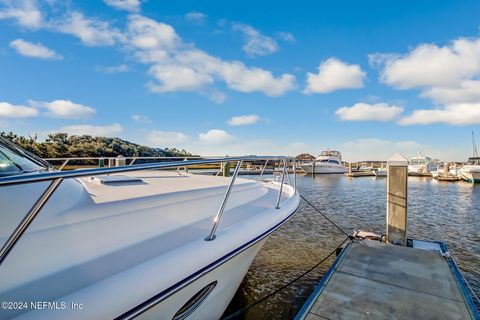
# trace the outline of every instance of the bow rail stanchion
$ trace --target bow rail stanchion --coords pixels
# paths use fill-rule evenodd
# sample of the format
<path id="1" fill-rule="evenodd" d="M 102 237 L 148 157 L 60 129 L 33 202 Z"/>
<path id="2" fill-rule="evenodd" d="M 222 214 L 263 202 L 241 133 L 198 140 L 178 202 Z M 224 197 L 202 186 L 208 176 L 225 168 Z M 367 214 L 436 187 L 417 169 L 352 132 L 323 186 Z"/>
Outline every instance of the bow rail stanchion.
<path id="1" fill-rule="evenodd" d="M 207 241 L 211 241 L 215 239 L 216 237 L 215 233 L 219 224 L 227 203 L 231 192 L 231 190 L 234 184 L 240 168 L 242 163 L 241 159 L 240 161 L 238 161 L 238 162 L 233 175 L 230 183 L 225 194 L 220 207 L 214 219 L 214 224 L 210 233 L 205 239 Z"/>
<path id="2" fill-rule="evenodd" d="M 280 187 L 278 195 L 277 202 L 275 207 L 276 209 L 280 209 L 280 203 L 283 187 L 285 175 L 286 158 L 285 160 L 284 158 L 283 163 L 284 163 L 283 170 L 281 176 L 281 180 Z M 280 167 L 280 164 L 279 165 Z"/>

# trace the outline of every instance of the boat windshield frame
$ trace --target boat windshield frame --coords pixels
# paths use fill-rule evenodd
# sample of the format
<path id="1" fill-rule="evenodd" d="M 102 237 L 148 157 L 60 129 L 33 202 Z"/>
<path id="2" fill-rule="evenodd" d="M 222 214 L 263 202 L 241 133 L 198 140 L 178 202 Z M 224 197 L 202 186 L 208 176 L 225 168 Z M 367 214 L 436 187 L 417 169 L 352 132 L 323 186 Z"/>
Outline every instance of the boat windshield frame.
<path id="1" fill-rule="evenodd" d="M 36 172 L 47 171 L 52 168 L 49 163 L 29 152 L 20 148 L 5 138 L 0 136 L 0 177 L 16 175 Z"/>
<path id="2" fill-rule="evenodd" d="M 320 156 L 323 157 L 334 157 L 341 158 L 341 153 L 339 151 L 331 150 L 325 150 L 321 152 Z"/>
<path id="3" fill-rule="evenodd" d="M 468 157 L 468 161 L 467 164 L 470 165 L 480 165 L 480 157 L 470 157 L 469 159 Z"/>

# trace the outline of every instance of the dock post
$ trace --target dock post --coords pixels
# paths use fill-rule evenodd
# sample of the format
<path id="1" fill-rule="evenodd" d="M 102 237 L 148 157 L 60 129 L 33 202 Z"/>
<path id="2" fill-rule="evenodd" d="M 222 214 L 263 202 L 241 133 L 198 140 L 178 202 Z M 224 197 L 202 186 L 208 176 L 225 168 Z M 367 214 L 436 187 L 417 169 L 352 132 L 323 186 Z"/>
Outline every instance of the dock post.
<path id="1" fill-rule="evenodd" d="M 352 164 L 353 163 L 349 162 L 349 165 L 348 169 L 349 169 L 348 173 L 351 174 L 352 172 Z"/>
<path id="2" fill-rule="evenodd" d="M 405 246 L 407 243 L 407 191 L 408 169 L 408 160 L 400 154 L 396 153 L 387 162 L 387 168 L 388 172 L 387 179 L 387 199 L 386 228 L 386 234 L 387 242 Z"/>
<path id="3" fill-rule="evenodd" d="M 315 174 L 315 160 L 313 160 L 312 163 L 312 176 L 316 175 Z"/>
<path id="4" fill-rule="evenodd" d="M 449 175 L 449 163 L 447 162 L 445 163 L 444 164 L 444 177 L 448 177 Z"/>
<path id="5" fill-rule="evenodd" d="M 229 177 L 230 175 L 230 164 L 229 162 L 226 162 L 222 163 L 222 172 L 224 177 Z"/>

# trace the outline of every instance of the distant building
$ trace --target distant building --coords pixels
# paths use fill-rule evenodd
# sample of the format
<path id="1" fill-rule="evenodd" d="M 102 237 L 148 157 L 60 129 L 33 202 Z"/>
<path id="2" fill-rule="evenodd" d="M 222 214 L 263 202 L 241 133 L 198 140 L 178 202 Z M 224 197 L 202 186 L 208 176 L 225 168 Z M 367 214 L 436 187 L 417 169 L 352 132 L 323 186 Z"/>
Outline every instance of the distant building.
<path id="1" fill-rule="evenodd" d="M 301 161 L 312 161 L 316 159 L 316 157 L 314 157 L 314 156 L 307 153 L 304 153 L 296 156 L 296 160 Z"/>

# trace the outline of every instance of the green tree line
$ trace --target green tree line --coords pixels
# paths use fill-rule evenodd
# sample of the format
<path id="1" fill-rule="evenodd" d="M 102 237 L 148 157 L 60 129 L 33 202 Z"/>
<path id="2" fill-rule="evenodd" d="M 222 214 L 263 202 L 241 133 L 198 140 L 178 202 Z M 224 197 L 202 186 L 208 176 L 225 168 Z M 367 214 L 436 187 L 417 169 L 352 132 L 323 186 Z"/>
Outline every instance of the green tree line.
<path id="1" fill-rule="evenodd" d="M 152 157 L 159 156 L 174 157 L 193 156 L 184 149 L 168 148 L 163 149 L 157 148 L 153 148 L 130 142 L 122 139 L 105 137 L 96 137 L 88 135 L 69 135 L 66 133 L 59 133 L 49 134 L 45 141 L 39 142 L 36 137 L 26 137 L 15 134 L 11 132 L 0 132 L 1 136 L 8 139 L 22 148 L 33 153 L 42 158 L 88 157 L 115 157 L 121 155 L 127 157 Z"/>

